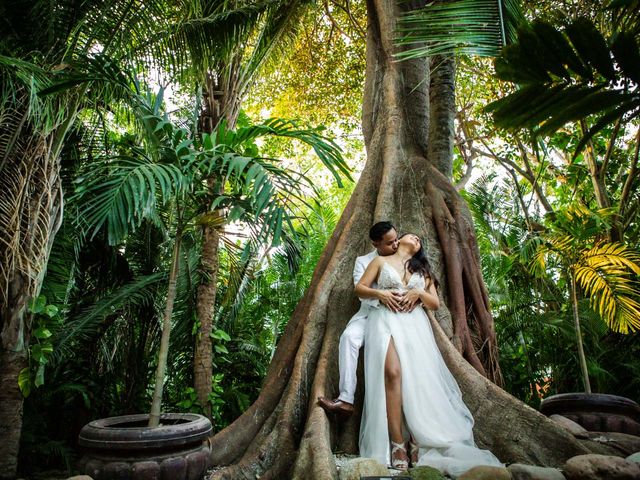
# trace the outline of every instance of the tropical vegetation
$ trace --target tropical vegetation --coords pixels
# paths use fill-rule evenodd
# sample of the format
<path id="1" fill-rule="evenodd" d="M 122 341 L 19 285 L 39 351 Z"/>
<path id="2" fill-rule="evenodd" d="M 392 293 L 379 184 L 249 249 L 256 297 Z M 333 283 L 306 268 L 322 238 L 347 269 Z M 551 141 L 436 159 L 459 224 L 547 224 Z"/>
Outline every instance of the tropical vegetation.
<path id="1" fill-rule="evenodd" d="M 210 417 L 217 432 L 234 421 L 257 399 L 277 345 L 352 194 L 366 157 L 360 126 L 365 73 L 366 5 L 336 0 L 317 3 L 281 0 L 236 3 L 194 0 L 176 2 L 112 0 L 108 2 L 15 2 L 14 7 L 0 6 L 0 283 L 1 313 L 0 385 L 13 386 L 0 394 L 0 433 L 15 444 L 0 461 L 0 479 L 58 469 L 61 477 L 74 470 L 79 428 L 95 418 L 150 411 L 156 422 L 161 411 L 200 412 Z M 402 52 L 399 63 L 427 55 L 444 62 L 456 53 L 452 179 L 473 216 L 478 249 L 496 331 L 505 390 L 536 408 L 548 394 L 583 390 L 623 395 L 640 402 L 640 174 L 640 6 L 637 0 L 503 2 L 459 0 L 431 5 L 405 15 L 395 36 Z M 467 29 L 478 17 L 488 29 Z"/>

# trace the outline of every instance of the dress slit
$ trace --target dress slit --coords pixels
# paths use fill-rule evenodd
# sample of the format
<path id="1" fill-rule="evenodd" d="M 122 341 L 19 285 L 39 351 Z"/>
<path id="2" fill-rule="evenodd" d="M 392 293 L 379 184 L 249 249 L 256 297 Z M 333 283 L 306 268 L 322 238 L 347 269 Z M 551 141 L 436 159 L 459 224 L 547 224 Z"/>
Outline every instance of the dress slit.
<path id="1" fill-rule="evenodd" d="M 374 458 L 384 464 L 390 464 L 390 456 L 385 377 L 386 360 L 392 340 L 401 369 L 401 412 L 403 437 L 411 433 L 419 447 L 419 464 L 430 465 L 454 477 L 476 465 L 502 465 L 490 452 L 477 449 L 473 437 L 473 417 L 464 403 L 458 385 L 446 366 L 435 341 L 429 321 L 423 309 L 419 307 L 410 312 L 392 312 L 383 305 L 369 313 L 365 334 L 365 398 L 360 428 L 360 454 L 365 457 Z M 385 263 L 378 279 L 378 285 L 384 289 L 400 290 L 406 286 L 401 284 L 398 273 Z M 424 279 L 414 273 L 407 288 L 424 288 Z"/>

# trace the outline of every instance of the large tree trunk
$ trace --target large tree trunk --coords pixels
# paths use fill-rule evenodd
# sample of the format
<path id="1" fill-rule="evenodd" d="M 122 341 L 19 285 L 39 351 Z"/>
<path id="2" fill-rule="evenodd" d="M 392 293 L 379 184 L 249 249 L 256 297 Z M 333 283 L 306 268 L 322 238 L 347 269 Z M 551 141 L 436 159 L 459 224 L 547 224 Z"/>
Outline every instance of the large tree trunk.
<path id="1" fill-rule="evenodd" d="M 27 366 L 27 356 L 31 326 L 27 302 L 39 294 L 53 240 L 62 220 L 62 194 L 57 157 L 52 146 L 52 139 L 33 132 L 24 112 L 24 120 L 16 128 L 11 151 L 1 152 L 0 161 L 0 334 L 0 436 L 2 443 L 0 450 L 0 479 L 15 478 L 22 421 L 23 398 L 18 386 L 18 376 L 21 370 Z"/>
<path id="2" fill-rule="evenodd" d="M 353 452 L 357 448 L 358 414 L 338 432 L 333 429 L 324 411 L 316 405 L 316 396 L 335 396 L 338 382 L 337 360 L 338 338 L 356 306 L 351 274 L 355 258 L 370 249 L 367 232 L 373 222 L 390 218 L 402 232 L 414 232 L 426 240 L 428 254 L 440 283 L 441 307 L 432 318 L 438 344 L 448 365 L 460 384 L 465 400 L 476 420 L 475 435 L 480 446 L 491 449 L 502 461 L 558 465 L 571 456 L 588 451 L 542 415 L 512 397 L 489 380 L 500 381 L 495 338 L 486 290 L 482 280 L 477 246 L 469 212 L 447 176 L 451 169 L 443 160 L 447 154 L 451 163 L 451 128 L 430 128 L 430 120 L 454 118 L 439 107 L 452 102 L 450 96 L 432 96 L 430 101 L 429 88 L 452 91 L 454 69 L 452 61 L 430 80 L 430 62 L 420 60 L 398 63 L 393 60 L 393 33 L 400 3 L 390 0 L 368 0 L 367 72 L 362 124 L 369 158 L 357 186 L 315 270 L 310 287 L 292 315 L 272 361 L 259 398 L 239 419 L 212 438 L 212 464 L 228 466 L 213 473 L 212 479 L 338 478 L 331 447 Z M 435 165 L 428 155 L 435 155 L 434 141 L 442 148 Z M 444 102 L 431 110 L 429 103 Z"/>

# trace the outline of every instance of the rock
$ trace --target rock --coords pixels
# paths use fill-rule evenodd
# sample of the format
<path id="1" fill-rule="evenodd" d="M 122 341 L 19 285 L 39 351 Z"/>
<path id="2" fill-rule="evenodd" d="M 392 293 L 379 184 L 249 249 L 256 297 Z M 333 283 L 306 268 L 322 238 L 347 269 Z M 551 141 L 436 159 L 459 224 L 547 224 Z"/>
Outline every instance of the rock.
<path id="1" fill-rule="evenodd" d="M 640 452 L 637 452 L 630 455 L 626 458 L 627 461 L 631 461 L 633 462 L 640 463 Z"/>
<path id="2" fill-rule="evenodd" d="M 359 480 L 363 476 L 390 476 L 387 467 L 373 459 L 369 458 L 355 458 L 344 463 L 341 467 L 339 473 L 339 480 Z"/>
<path id="3" fill-rule="evenodd" d="M 640 464 L 627 461 L 623 458 L 618 457 L 592 454 L 581 455 L 571 458 L 566 462 L 563 470 L 567 479 L 572 480 L 636 480 L 640 478 Z"/>
<path id="4" fill-rule="evenodd" d="M 427 466 L 417 466 L 409 470 L 409 474 L 412 479 L 417 480 L 444 480 L 445 478 L 441 472 L 435 468 Z"/>
<path id="5" fill-rule="evenodd" d="M 640 451 L 640 437 L 623 433 L 615 432 L 587 432 L 589 440 L 591 440 L 614 448 L 626 457 L 629 455 Z"/>
<path id="6" fill-rule="evenodd" d="M 558 469 L 527 465 L 523 464 L 512 464 L 507 467 L 513 480 L 565 480 L 564 476 Z"/>
<path id="7" fill-rule="evenodd" d="M 550 419 L 562 427 L 577 438 L 588 438 L 588 431 L 578 423 L 562 415 L 555 414 L 548 417 Z"/>
<path id="8" fill-rule="evenodd" d="M 77 475 L 75 476 L 70 477 L 66 480 L 92 480 L 94 479 L 90 476 L 86 475 Z"/>
<path id="9" fill-rule="evenodd" d="M 459 480 L 511 480 L 512 478 L 508 469 L 503 467 L 487 466 L 476 466 L 456 478 Z"/>

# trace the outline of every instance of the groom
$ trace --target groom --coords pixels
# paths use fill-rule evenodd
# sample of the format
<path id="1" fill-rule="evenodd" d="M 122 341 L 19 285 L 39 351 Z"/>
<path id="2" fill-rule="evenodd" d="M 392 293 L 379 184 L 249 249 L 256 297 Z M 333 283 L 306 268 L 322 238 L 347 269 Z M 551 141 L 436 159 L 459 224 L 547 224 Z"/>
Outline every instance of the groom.
<path id="1" fill-rule="evenodd" d="M 366 322 L 371 308 L 377 308 L 380 301 L 392 310 L 396 311 L 401 310 L 400 304 L 401 294 L 389 291 L 381 291 L 381 297 L 377 299 L 361 299 L 361 308 L 350 320 L 340 338 L 339 349 L 339 368 L 340 378 L 339 385 L 340 393 L 337 399 L 318 398 L 318 403 L 326 412 L 348 415 L 353 413 L 353 406 L 357 380 L 356 372 L 360 348 L 363 344 Z M 390 222 L 382 221 L 372 226 L 369 232 L 369 236 L 376 250 L 366 255 L 357 257 L 353 272 L 354 286 L 358 283 L 370 262 L 377 256 L 386 256 L 394 254 L 398 247 L 398 235 L 394 226 Z M 372 288 L 376 287 L 375 282 Z"/>

